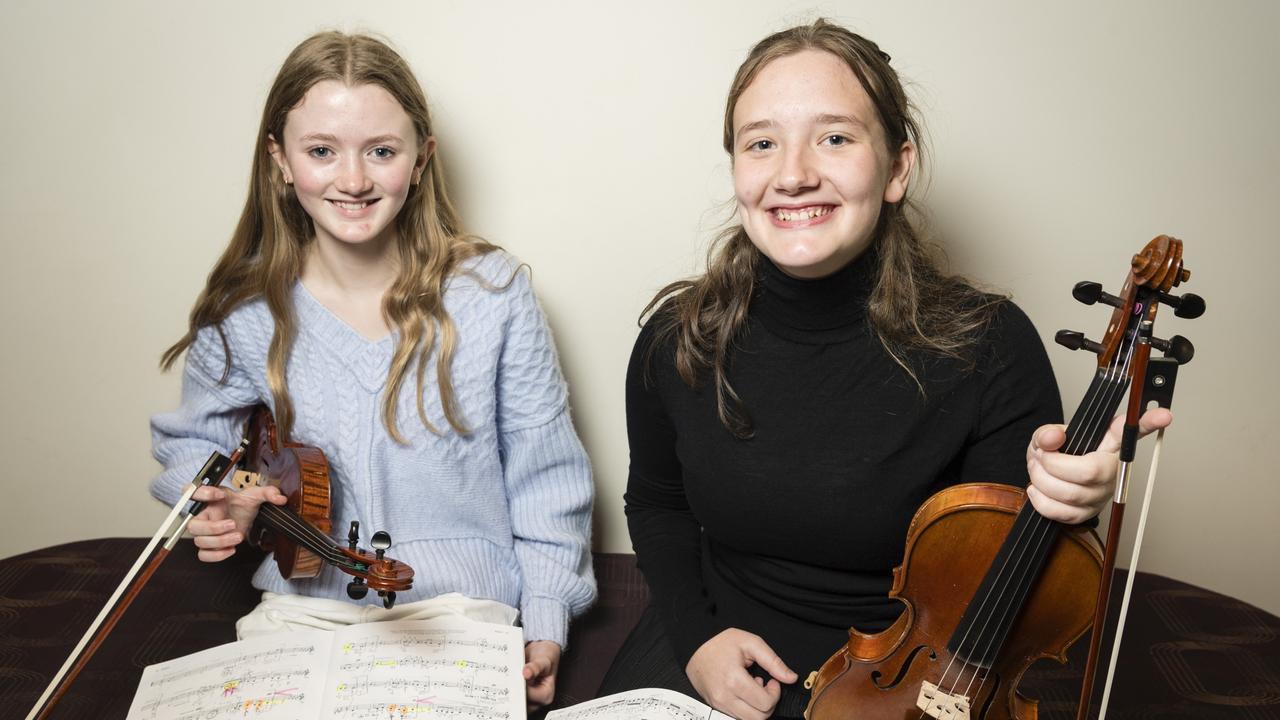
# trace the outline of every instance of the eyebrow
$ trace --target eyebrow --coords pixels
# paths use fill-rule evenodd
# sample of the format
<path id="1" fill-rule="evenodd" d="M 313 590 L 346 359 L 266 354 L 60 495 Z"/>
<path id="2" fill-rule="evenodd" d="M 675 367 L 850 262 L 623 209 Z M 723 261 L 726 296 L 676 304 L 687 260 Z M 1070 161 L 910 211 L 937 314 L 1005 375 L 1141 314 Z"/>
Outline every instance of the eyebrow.
<path id="1" fill-rule="evenodd" d="M 828 125 L 833 124 L 846 124 L 865 129 L 866 124 L 852 115 L 845 115 L 824 113 L 813 117 L 818 124 Z M 762 129 L 768 129 L 776 127 L 775 121 L 768 119 L 762 119 L 745 124 L 736 131 L 735 138 L 747 133 Z"/>
<path id="2" fill-rule="evenodd" d="M 338 138 L 332 134 L 324 133 L 310 133 L 299 138 L 299 142 L 303 143 L 316 142 L 338 143 Z M 384 134 L 367 139 L 364 144 L 404 143 L 403 139 L 399 136 L 394 134 Z"/>
<path id="3" fill-rule="evenodd" d="M 853 125 L 860 128 L 866 128 L 865 123 L 851 115 L 827 114 L 821 114 L 815 119 L 821 124 L 841 124 L 841 123 Z"/>

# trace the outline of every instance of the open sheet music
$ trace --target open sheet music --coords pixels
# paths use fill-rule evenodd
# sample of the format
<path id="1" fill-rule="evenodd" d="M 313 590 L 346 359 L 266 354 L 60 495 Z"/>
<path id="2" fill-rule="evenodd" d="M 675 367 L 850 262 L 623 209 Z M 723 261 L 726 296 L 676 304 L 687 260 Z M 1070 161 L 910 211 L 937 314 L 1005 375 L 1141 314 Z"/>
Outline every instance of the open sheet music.
<path id="1" fill-rule="evenodd" d="M 525 712 L 523 637 L 519 628 L 449 617 L 356 625 L 334 631 L 289 632 L 231 643 L 146 668 L 126 720 L 212 720 L 249 717 L 276 720 L 327 718 L 338 720 L 414 717 L 434 717 L 443 720 L 523 720 Z"/>
<path id="2" fill-rule="evenodd" d="M 733 720 L 729 716 L 719 712 L 696 700 L 678 692 L 662 689 L 641 689 L 611 695 L 548 713 L 545 720 Z"/>

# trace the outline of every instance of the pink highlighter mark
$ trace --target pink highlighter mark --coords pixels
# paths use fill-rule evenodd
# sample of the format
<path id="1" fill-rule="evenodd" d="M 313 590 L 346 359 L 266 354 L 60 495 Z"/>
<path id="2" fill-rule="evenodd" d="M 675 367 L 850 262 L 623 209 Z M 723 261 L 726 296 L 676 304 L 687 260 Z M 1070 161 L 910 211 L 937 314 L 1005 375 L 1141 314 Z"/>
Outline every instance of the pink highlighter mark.
<path id="1" fill-rule="evenodd" d="M 271 693 L 275 696 L 292 696 L 299 688 L 290 688 L 288 689 L 282 690 Z"/>

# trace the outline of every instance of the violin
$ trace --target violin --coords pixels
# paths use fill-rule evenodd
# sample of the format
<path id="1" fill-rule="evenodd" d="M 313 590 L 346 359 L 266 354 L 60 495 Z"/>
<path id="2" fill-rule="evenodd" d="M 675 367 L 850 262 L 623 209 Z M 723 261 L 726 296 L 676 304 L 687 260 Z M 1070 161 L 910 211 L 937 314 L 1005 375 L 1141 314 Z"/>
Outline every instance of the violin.
<path id="1" fill-rule="evenodd" d="M 346 591 L 352 599 L 362 599 L 372 588 L 382 597 L 384 606 L 389 609 L 395 604 L 396 592 L 411 589 L 414 572 L 407 564 L 384 556 L 391 543 L 390 535 L 380 530 L 371 537 L 372 553 L 358 547 L 359 522 L 351 521 L 347 548 L 336 544 L 331 538 L 329 465 L 322 451 L 317 448 L 280 441 L 278 428 L 269 409 L 262 405 L 254 410 L 248 423 L 245 438 L 248 448 L 242 461 L 242 471 L 233 476 L 232 485 L 235 489 L 268 484 L 278 487 L 288 500 L 284 507 L 265 502 L 260 506 L 249 540 L 273 554 L 282 577 L 289 580 L 316 577 L 326 563 L 354 577 Z"/>
<path id="2" fill-rule="evenodd" d="M 372 536 L 373 554 L 358 547 L 358 522 L 352 522 L 346 549 L 330 540 L 328 463 L 320 449 L 280 441 L 278 430 L 270 411 L 262 406 L 253 412 L 243 440 L 229 457 L 214 451 L 182 494 L 153 537 L 27 715 L 25 720 L 45 720 L 134 600 L 183 535 L 189 522 L 204 509 L 205 503 L 191 500 L 197 488 L 219 485 L 230 476 L 241 489 L 255 483 L 275 483 L 290 501 L 283 507 L 263 502 L 256 519 L 252 537 L 274 552 L 283 578 L 315 577 L 326 562 L 355 577 L 346 589 L 352 599 L 362 599 L 371 587 L 378 592 L 388 610 L 395 604 L 396 592 L 410 589 L 414 573 L 410 566 L 384 556 L 391 543 L 389 534 L 379 531 Z M 242 464 L 248 469 L 233 476 L 234 469 Z"/>
<path id="3" fill-rule="evenodd" d="M 888 629 L 871 635 L 849 628 L 849 640 L 804 685 L 813 691 L 804 715 L 809 720 L 934 718 L 1000 720 L 1037 718 L 1037 702 L 1018 693 L 1018 682 L 1031 663 L 1046 656 L 1065 663 L 1067 648 L 1092 627 L 1102 625 L 1095 599 L 1108 591 L 1119 521 L 1113 504 L 1112 533 L 1106 551 L 1094 530 L 1051 521 L 1038 513 L 1021 490 L 1008 485 L 977 483 L 953 486 L 930 497 L 909 524 L 902 564 L 894 570 L 891 597 L 903 602 L 905 610 Z M 1173 369 L 1193 356 L 1191 344 L 1179 335 L 1164 341 L 1150 334 L 1159 304 L 1173 305 L 1180 317 L 1196 317 L 1205 310 L 1203 300 L 1194 295 L 1172 296 L 1168 291 L 1191 276 L 1182 264 L 1182 241 L 1159 235 L 1134 257 L 1121 294 L 1105 294 L 1098 283 L 1077 283 L 1072 295 L 1085 304 L 1100 302 L 1115 307 L 1104 340 L 1094 343 L 1078 332 L 1060 331 L 1056 341 L 1071 349 L 1085 349 L 1098 354 L 1098 372 L 1068 426 L 1062 452 L 1083 455 L 1098 448 L 1127 389 L 1130 396 L 1121 459 L 1125 474 L 1137 439 L 1137 419 L 1147 402 L 1171 403 Z M 1165 351 L 1166 358 L 1150 358 L 1152 347 Z"/>

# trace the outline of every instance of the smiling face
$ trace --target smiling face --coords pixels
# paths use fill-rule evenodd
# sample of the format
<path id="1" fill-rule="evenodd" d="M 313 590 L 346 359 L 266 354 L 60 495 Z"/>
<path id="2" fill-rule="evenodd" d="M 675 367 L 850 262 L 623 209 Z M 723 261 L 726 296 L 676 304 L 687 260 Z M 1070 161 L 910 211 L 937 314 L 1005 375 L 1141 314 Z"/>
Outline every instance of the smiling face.
<path id="1" fill-rule="evenodd" d="M 288 183 L 292 183 L 299 203 L 314 223 L 316 242 L 341 246 L 366 245 L 384 250 L 395 236 L 395 220 L 434 149 L 434 138 L 421 145 L 410 117 L 390 93 L 380 86 L 366 84 L 351 86 L 328 79 L 312 86 L 286 119 L 282 142 L 271 135 L 267 147 Z"/>
<path id="2" fill-rule="evenodd" d="M 908 142 L 890 152 L 874 105 L 847 64 L 830 52 L 806 50 L 768 62 L 738 98 L 734 110 L 733 176 L 740 221 L 753 244 L 787 274 L 801 278 L 818 278 L 834 273 L 859 256 L 871 244 L 882 204 L 903 200 L 916 148 Z"/>

